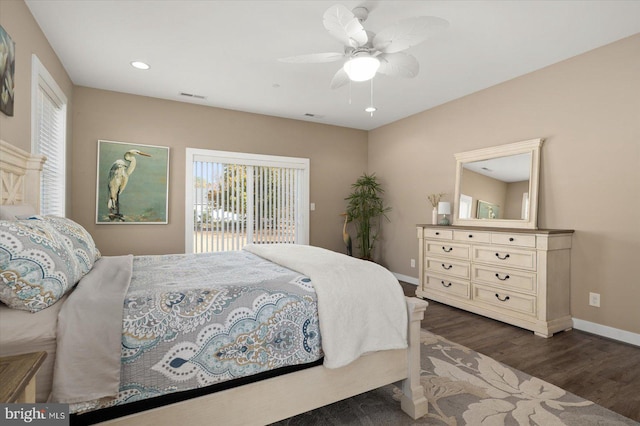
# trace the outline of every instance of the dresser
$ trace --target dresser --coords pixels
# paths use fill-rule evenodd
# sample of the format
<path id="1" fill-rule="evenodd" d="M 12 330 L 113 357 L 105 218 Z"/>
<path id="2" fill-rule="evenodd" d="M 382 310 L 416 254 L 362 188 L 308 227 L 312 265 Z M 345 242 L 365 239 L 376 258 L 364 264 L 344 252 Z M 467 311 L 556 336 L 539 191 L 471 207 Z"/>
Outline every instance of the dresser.
<path id="1" fill-rule="evenodd" d="M 571 273 L 570 269 L 572 230 L 542 230 L 426 225 L 417 225 L 417 235 L 419 242 L 419 285 L 415 295 L 466 310 L 529 330 L 542 337 L 551 337 L 555 332 L 571 329 L 570 295 Z"/>

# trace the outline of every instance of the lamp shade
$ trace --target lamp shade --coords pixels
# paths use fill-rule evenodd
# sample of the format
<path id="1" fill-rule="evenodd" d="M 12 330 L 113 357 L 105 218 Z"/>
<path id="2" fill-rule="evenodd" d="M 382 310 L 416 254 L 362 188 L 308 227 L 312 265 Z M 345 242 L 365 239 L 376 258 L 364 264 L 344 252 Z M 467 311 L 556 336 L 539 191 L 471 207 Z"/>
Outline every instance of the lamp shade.
<path id="1" fill-rule="evenodd" d="M 343 67 L 344 70 L 352 81 L 356 81 L 358 82 L 370 80 L 374 77 L 380 65 L 380 61 L 378 59 L 367 54 L 361 54 L 353 58 L 346 62 Z"/>
<path id="2" fill-rule="evenodd" d="M 448 202 L 439 202 L 438 205 L 438 214 L 442 214 L 447 215 L 451 213 L 450 203 Z"/>

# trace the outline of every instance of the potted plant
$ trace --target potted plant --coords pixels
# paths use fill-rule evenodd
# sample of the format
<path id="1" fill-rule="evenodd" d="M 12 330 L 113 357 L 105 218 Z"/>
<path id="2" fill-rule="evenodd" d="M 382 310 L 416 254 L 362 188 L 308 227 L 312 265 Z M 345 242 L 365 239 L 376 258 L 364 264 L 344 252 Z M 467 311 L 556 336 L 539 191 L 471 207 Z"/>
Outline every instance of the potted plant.
<path id="1" fill-rule="evenodd" d="M 346 199 L 348 203 L 346 212 L 348 221 L 355 224 L 357 233 L 356 238 L 357 245 L 360 250 L 361 258 L 369 260 L 373 260 L 373 250 L 377 239 L 380 226 L 380 217 L 388 218 L 385 214 L 392 209 L 389 207 L 385 207 L 383 202 L 382 195 L 384 192 L 374 173 L 370 175 L 364 173 L 356 182 L 352 184 L 352 192 Z"/>

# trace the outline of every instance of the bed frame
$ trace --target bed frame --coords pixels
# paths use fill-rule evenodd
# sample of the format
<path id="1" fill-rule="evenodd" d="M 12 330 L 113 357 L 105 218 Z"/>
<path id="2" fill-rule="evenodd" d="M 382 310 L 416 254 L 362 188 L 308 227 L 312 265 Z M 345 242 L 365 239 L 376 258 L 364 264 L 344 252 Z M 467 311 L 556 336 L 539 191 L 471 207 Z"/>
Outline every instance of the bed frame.
<path id="1" fill-rule="evenodd" d="M 46 159 L 43 155 L 31 154 L 0 139 L 0 205 L 9 205 L 28 204 L 33 207 L 36 211 L 40 211 L 40 174 L 43 166 Z"/>
<path id="2" fill-rule="evenodd" d="M 345 367 L 334 369 L 328 369 L 321 365 L 192 399 L 106 421 L 101 424 L 110 425 L 204 424 L 251 425 L 268 424 L 354 396 L 398 381 L 402 382 L 401 409 L 414 419 L 427 415 L 428 405 L 420 379 L 420 324 L 428 303 L 416 298 L 406 298 L 409 317 L 408 335 L 409 345 L 408 349 L 382 351 L 366 354 Z M 30 204 L 39 211 L 40 185 L 39 175 L 45 160 L 44 156 L 31 154 L 4 141 L 0 141 L 0 183 L 1 205 Z"/>

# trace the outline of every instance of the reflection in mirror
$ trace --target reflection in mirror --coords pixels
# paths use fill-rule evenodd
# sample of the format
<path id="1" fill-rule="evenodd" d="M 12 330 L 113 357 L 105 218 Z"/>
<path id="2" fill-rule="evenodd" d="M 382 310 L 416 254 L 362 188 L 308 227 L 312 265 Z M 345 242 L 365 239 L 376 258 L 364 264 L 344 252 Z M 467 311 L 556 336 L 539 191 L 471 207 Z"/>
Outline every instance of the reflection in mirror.
<path id="1" fill-rule="evenodd" d="M 531 153 L 520 154 L 465 163 L 462 171 L 460 191 L 460 210 L 459 217 L 465 219 L 527 219 L 528 209 L 529 182 L 531 159 Z"/>
<path id="2" fill-rule="evenodd" d="M 531 228 L 537 228 L 537 209 L 540 148 L 544 139 L 535 139 L 526 141 L 465 152 L 456 154 L 457 166 L 455 198 L 456 202 L 453 219 L 454 225 Z"/>

